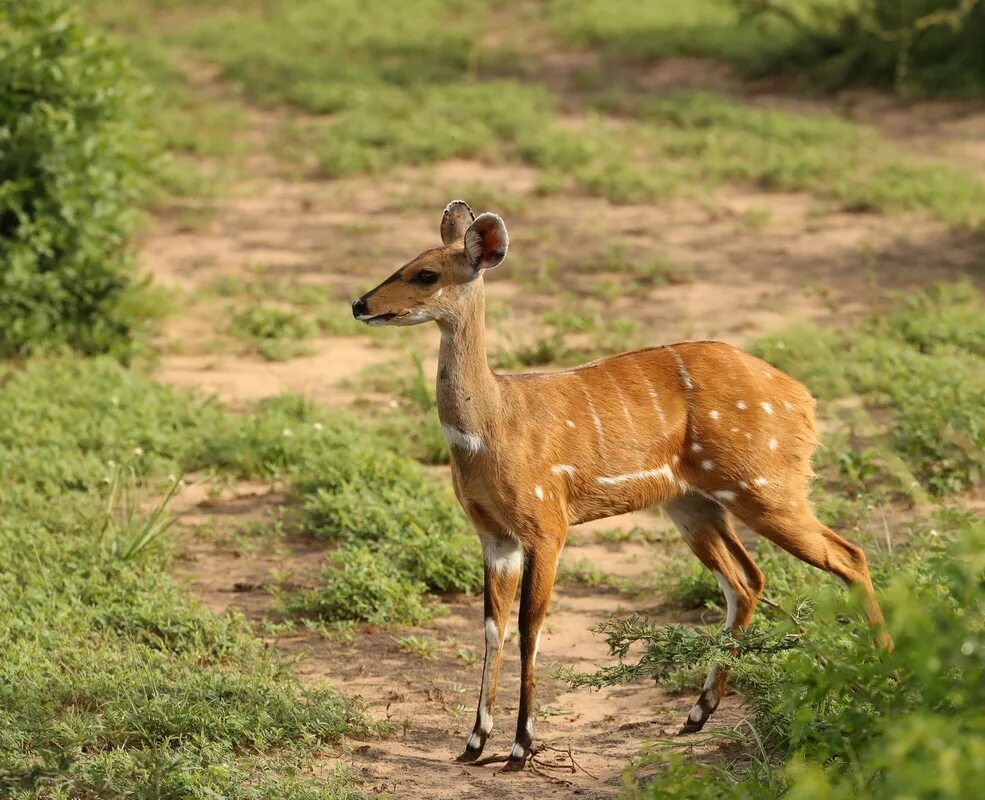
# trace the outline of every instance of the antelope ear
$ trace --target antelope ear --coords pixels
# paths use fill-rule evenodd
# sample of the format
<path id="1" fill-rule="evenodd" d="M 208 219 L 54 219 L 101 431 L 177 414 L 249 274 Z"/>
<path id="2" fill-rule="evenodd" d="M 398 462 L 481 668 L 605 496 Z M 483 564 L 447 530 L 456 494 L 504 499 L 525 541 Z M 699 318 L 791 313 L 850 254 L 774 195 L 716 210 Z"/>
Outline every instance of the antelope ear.
<path id="1" fill-rule="evenodd" d="M 476 218 L 468 204 L 460 200 L 456 200 L 449 203 L 444 210 L 440 226 L 440 233 L 443 244 L 447 245 L 462 241 L 466 231 Z"/>
<path id="2" fill-rule="evenodd" d="M 477 271 L 496 267 L 504 260 L 508 249 L 509 239 L 506 227 L 502 219 L 496 214 L 487 212 L 478 216 L 466 231 L 464 237 L 466 255 L 470 265 Z"/>

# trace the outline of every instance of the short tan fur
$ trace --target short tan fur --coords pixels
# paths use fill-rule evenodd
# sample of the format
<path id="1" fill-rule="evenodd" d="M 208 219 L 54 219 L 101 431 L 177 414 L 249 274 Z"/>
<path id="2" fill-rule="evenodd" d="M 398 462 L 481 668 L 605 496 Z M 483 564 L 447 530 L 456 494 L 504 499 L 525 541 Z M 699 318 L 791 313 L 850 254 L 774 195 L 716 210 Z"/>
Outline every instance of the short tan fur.
<path id="1" fill-rule="evenodd" d="M 441 330 L 437 386 L 438 414 L 450 448 L 455 492 L 481 539 L 485 562 L 486 653 L 475 725 L 460 761 L 478 759 L 489 735 L 503 644 L 513 601 L 520 585 L 519 637 L 521 656 L 521 689 L 516 733 L 506 769 L 521 769 L 531 752 L 535 662 L 540 633 L 553 588 L 558 560 L 569 525 L 656 506 L 663 506 L 696 556 L 713 572 L 727 597 L 727 627 L 741 629 L 748 625 L 764 585 L 763 576 L 732 529 L 731 514 L 804 562 L 828 571 L 863 593 L 866 614 L 883 646 L 890 646 L 862 550 L 815 519 L 807 497 L 811 456 L 815 448 L 814 401 L 803 385 L 766 363 L 721 342 L 685 342 L 620 354 L 579 368 L 551 373 L 504 375 L 491 372 L 486 358 L 483 273 L 504 261 L 510 241 L 503 220 L 488 212 L 476 218 L 464 201 L 454 201 L 445 209 L 440 227 L 443 246 L 422 253 L 352 305 L 355 317 L 369 324 L 410 325 L 434 320 Z M 714 667 L 681 732 L 699 731 L 720 701 L 727 676 L 724 668 Z"/>

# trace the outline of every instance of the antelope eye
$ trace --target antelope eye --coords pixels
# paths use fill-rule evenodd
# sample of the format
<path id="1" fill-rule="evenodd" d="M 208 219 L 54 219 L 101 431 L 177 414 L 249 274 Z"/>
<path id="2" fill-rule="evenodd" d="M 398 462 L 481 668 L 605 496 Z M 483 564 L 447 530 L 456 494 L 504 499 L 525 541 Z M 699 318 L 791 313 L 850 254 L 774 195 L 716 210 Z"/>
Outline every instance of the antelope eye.
<path id="1" fill-rule="evenodd" d="M 413 283 L 423 285 L 433 285 L 439 278 L 439 274 L 430 270 L 425 269 L 417 273 L 412 280 Z"/>

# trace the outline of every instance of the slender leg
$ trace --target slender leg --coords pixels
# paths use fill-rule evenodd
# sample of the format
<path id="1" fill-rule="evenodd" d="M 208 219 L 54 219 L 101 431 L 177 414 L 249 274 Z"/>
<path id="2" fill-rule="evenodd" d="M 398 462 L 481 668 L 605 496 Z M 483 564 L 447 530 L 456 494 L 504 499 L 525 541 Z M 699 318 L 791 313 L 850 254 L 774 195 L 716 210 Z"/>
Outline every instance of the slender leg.
<path id="1" fill-rule="evenodd" d="M 713 574 L 722 588 L 727 604 L 725 628 L 735 630 L 746 628 L 750 622 L 764 585 L 762 574 L 732 529 L 728 516 L 718 504 L 699 495 L 689 495 L 666 506 L 667 512 L 694 553 Z M 724 666 L 716 665 L 710 670 L 697 701 L 691 710 L 680 733 L 685 734 L 699 731 L 717 707 L 724 693 L 729 671 Z"/>
<path id="2" fill-rule="evenodd" d="M 458 758 L 459 763 L 474 761 L 480 756 L 493 725 L 492 709 L 494 704 L 506 631 L 521 572 L 522 551 L 518 542 L 508 537 L 481 534 L 485 561 L 484 584 L 485 652 L 481 686 L 474 728 L 464 751 Z"/>
<path id="3" fill-rule="evenodd" d="M 539 547 L 527 551 L 522 585 L 519 618 L 519 640 L 521 660 L 521 681 L 516 736 L 504 771 L 516 771 L 522 769 L 530 752 L 533 739 L 533 721 L 535 678 L 535 665 L 541 630 L 550 601 L 555 579 L 561 538 L 554 544 L 545 537 L 539 541 Z"/>
<path id="4" fill-rule="evenodd" d="M 757 514 L 742 515 L 748 525 L 757 532 L 804 562 L 834 575 L 851 588 L 856 588 L 861 591 L 864 613 L 874 632 L 877 643 L 885 649 L 893 650 L 893 642 L 886 629 L 883 615 L 875 594 L 863 549 L 833 532 L 813 516 L 806 498 L 797 498 L 789 508 L 768 508 Z"/>

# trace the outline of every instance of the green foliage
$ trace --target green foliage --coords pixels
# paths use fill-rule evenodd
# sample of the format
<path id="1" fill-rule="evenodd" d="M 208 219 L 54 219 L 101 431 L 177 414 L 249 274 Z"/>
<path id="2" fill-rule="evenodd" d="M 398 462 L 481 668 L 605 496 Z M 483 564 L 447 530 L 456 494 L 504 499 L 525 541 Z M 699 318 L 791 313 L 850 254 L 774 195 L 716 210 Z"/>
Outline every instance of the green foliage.
<path id="1" fill-rule="evenodd" d="M 141 180 L 154 147 L 134 121 L 143 93 L 122 56 L 86 26 L 64 0 L 0 1 L 0 318 L 0 356 L 68 346 L 84 352 L 128 352 L 132 336 L 151 312 L 134 283 L 128 247 L 135 220 L 134 204 L 141 194 Z"/>
<path id="2" fill-rule="evenodd" d="M 734 0 L 734 4 L 757 20 L 765 19 L 785 27 L 789 33 L 785 46 L 770 48 L 761 65 L 761 72 L 801 67 L 831 88 L 865 83 L 928 95 L 981 93 L 985 88 L 985 54 L 981 45 L 985 37 L 985 4 L 976 0 L 808 0 Z"/>
<path id="3" fill-rule="evenodd" d="M 824 113 L 801 114 L 775 109 L 756 109 L 710 93 L 688 92 L 657 99 L 631 94 L 600 97 L 597 105 L 606 111 L 630 115 L 646 122 L 633 130 L 637 141 L 646 145 L 651 159 L 656 152 L 661 158 L 663 184 L 673 187 L 697 179 L 709 182 L 752 182 L 768 190 L 802 190 L 841 200 L 848 209 L 898 211 L 922 209 L 945 221 L 972 227 L 984 224 L 985 183 L 975 177 L 943 166 L 911 162 L 870 128 Z M 604 175 L 599 178 L 603 187 L 612 179 Z"/>
<path id="4" fill-rule="evenodd" d="M 733 0 L 667 0 L 640 2 L 629 0 L 560 0 L 551 4 L 551 23 L 564 39 L 573 44 L 597 48 L 614 57 L 656 58 L 670 56 L 698 56 L 713 55 L 750 71 L 761 70 L 764 58 L 795 39 L 784 25 L 752 24 L 742 19 Z"/>
<path id="5" fill-rule="evenodd" d="M 871 319 L 851 332 L 820 331 L 810 326 L 770 336 L 756 347 L 760 355 L 806 383 L 820 397 L 829 400 L 854 393 L 863 396 L 870 417 L 892 415 L 887 434 L 874 436 L 874 442 L 884 442 L 906 467 L 902 472 L 889 463 L 888 468 L 900 489 L 908 489 L 909 472 L 932 493 L 941 494 L 980 484 L 983 479 L 985 440 L 985 305 L 977 289 L 968 283 L 940 285 L 909 297 L 894 311 Z"/>
<path id="6" fill-rule="evenodd" d="M 723 663 L 733 666 L 733 683 L 750 712 L 749 723 L 730 734 L 743 742 L 748 757 L 702 767 L 664 750 L 648 761 L 647 768 L 660 767 L 656 780 L 635 792 L 640 797 L 676 796 L 690 798 L 807 797 L 850 798 L 958 798 L 984 777 L 981 732 L 985 687 L 985 524 L 969 516 L 952 528 L 947 546 L 926 539 L 882 567 L 894 577 L 879 592 L 897 648 L 890 654 L 875 648 L 853 601 L 847 606 L 843 592 L 809 590 L 815 606 L 800 602 L 808 588 L 794 578 L 774 596 L 790 609 L 790 616 L 759 612 L 757 622 L 739 637 L 674 626 L 662 627 L 638 618 L 611 621 L 602 628 L 620 662 L 593 675 L 570 675 L 576 684 L 607 685 L 654 673 L 661 680 L 672 672 Z M 632 648 L 644 644 L 641 660 L 623 661 Z"/>
<path id="7" fill-rule="evenodd" d="M 292 310 L 256 304 L 244 307 L 234 312 L 228 327 L 228 333 L 253 345 L 264 358 L 273 361 L 286 360 L 306 351 L 301 341 L 312 337 L 316 331 L 314 324 L 307 318 Z"/>
<path id="8" fill-rule="evenodd" d="M 22 370 L 3 368 L 0 413 L 7 422 L 0 433 L 0 564 L 0 794 L 13 798 L 105 796 L 347 797 L 343 774 L 335 775 L 319 788 L 296 772 L 315 746 L 368 727 L 357 709 L 331 689 L 299 685 L 286 662 L 256 639 L 241 616 L 218 617 L 203 609 L 164 574 L 167 493 L 156 510 L 142 515 L 136 495 L 161 486 L 163 476 L 187 466 L 204 466 L 209 436 L 235 424 L 216 407 L 163 387 L 107 359 L 35 361 Z"/>
<path id="9" fill-rule="evenodd" d="M 428 614 L 424 593 L 469 592 L 481 587 L 482 569 L 476 540 L 449 490 L 428 477 L 416 461 L 393 452 L 385 439 L 344 416 L 327 414 L 299 397 L 285 396 L 262 403 L 254 413 L 242 419 L 226 417 L 214 424 L 195 450 L 191 463 L 247 476 L 258 475 L 291 479 L 303 511 L 301 521 L 306 532 L 339 544 L 326 566 L 323 586 L 287 601 L 291 611 L 324 617 L 333 621 L 352 619 L 394 623 L 420 621 Z"/>
<path id="10" fill-rule="evenodd" d="M 570 43 L 602 49 L 609 57 L 659 58 L 669 56 L 705 56 L 724 60 L 751 77 L 782 71 L 805 70 L 810 78 L 831 89 L 851 84 L 868 84 L 927 94 L 980 93 L 985 87 L 985 55 L 980 44 L 985 36 L 985 6 L 978 0 L 726 0 L 666 0 L 636 4 L 630 0 L 562 0 L 551 5 L 551 23 Z"/>

